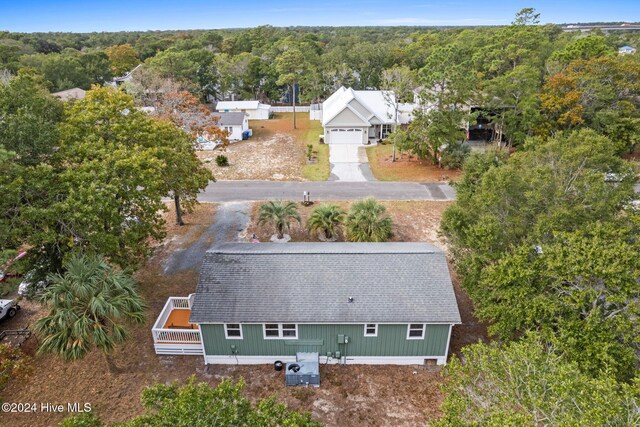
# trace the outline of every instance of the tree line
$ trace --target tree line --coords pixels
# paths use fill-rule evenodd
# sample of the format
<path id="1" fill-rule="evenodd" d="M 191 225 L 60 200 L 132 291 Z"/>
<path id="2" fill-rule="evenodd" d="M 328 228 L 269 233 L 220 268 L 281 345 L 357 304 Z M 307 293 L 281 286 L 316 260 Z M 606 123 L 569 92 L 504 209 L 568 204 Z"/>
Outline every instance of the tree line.
<path id="1" fill-rule="evenodd" d="M 198 102 L 235 96 L 277 102 L 297 87 L 301 102 L 321 101 L 341 85 L 362 89 L 394 89 L 400 102 L 417 100 L 428 108 L 417 112 L 414 122 L 390 137 L 400 153 L 407 151 L 441 165 L 446 153 L 454 164 L 464 163 L 464 177 L 456 184 L 457 200 L 445 213 L 442 226 L 463 284 L 475 304 L 477 317 L 487 322 L 496 343 L 474 345 L 463 352 L 466 363 L 452 362 L 441 425 L 632 425 L 639 423 L 638 369 L 640 365 L 638 226 L 634 166 L 621 157 L 634 149 L 640 137 L 640 62 L 637 56 L 617 56 L 617 46 L 640 42 L 638 33 L 564 33 L 556 25 L 540 25 L 536 11 L 524 8 L 509 26 L 486 28 L 422 29 L 410 28 L 275 28 L 267 26 L 247 30 L 74 34 L 0 34 L 0 100 L 0 250 L 28 248 L 28 265 L 54 281 L 43 300 L 49 312 L 36 326 L 44 337 L 43 348 L 73 361 L 94 347 L 108 351 L 127 336 L 122 324 L 142 321 L 145 307 L 128 275 L 150 254 L 152 241 L 164 237 L 162 213 L 166 196 L 190 209 L 198 192 L 214 177 L 202 167 L 193 149 L 193 133 L 206 131 L 207 114 Z M 455 149 L 465 137 L 463 125 L 479 119 L 478 105 L 490 121 L 496 142 L 517 152 L 498 149 L 464 158 Z M 101 84 L 141 63 L 143 67 L 124 91 L 96 87 L 82 100 L 64 105 L 49 95 L 50 91 Z M 325 233 L 336 211 L 314 219 Z M 78 278 L 90 273 L 97 277 L 88 290 Z M 136 107 L 152 103 L 158 112 L 151 117 Z M 160 390 L 180 403 L 178 389 Z M 94 322 L 78 314 L 91 306 Z M 98 300 L 103 288 L 118 298 Z"/>
<path id="2" fill-rule="evenodd" d="M 391 138 L 396 149 L 447 167 L 459 167 L 466 153 L 460 146 L 464 140 L 467 124 L 473 126 L 479 117 L 489 122 L 492 132 L 491 139 L 500 144 L 518 147 L 530 136 L 548 136 L 562 130 L 588 126 L 605 134 L 624 150 L 631 150 L 640 133 L 637 85 L 640 67 L 637 55 L 617 56 L 617 49 L 624 44 L 640 45 L 640 32 L 564 32 L 557 24 L 540 25 L 540 16 L 534 9 L 526 8 L 517 13 L 511 25 L 499 27 L 455 28 L 369 27 L 346 28 L 306 27 L 278 28 L 267 26 L 238 30 L 135 32 L 78 34 L 60 33 L 0 33 L 0 68 L 14 74 L 21 68 L 30 68 L 42 75 L 50 90 L 61 90 L 76 86 L 87 89 L 93 84 L 101 84 L 143 63 L 126 89 L 141 104 L 150 104 L 149 96 L 162 91 L 168 80 L 180 90 L 188 91 L 204 102 L 223 99 L 257 99 L 267 102 L 291 102 L 293 92 L 300 102 L 321 102 L 342 85 L 359 89 L 393 89 L 399 102 L 419 101 L 424 108 L 417 111 L 411 125 Z"/>

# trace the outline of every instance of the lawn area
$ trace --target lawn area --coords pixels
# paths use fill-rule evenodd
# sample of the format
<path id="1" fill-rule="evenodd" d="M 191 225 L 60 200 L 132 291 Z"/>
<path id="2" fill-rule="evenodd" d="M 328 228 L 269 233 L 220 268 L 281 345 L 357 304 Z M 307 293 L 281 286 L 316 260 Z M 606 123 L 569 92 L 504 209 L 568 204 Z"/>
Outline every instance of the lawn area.
<path id="1" fill-rule="evenodd" d="M 250 120 L 250 127 L 253 131 L 253 136 L 248 140 L 232 143 L 225 149 L 198 152 L 198 156 L 212 171 L 217 180 L 261 180 L 284 181 L 325 180 L 329 177 L 328 147 L 318 143 L 319 136 L 322 132 L 321 121 L 309 121 L 309 113 L 299 112 L 296 115 L 297 129 L 293 129 L 293 113 L 277 113 L 273 119 L 267 120 Z M 313 150 L 318 152 L 318 163 L 307 165 L 305 154 L 309 143 L 314 145 Z M 222 154 L 228 157 L 230 165 L 226 167 L 218 167 L 215 162 L 215 157 Z"/>
<path id="2" fill-rule="evenodd" d="M 445 170 L 430 164 L 426 161 L 421 161 L 414 158 L 410 158 L 405 154 L 401 160 L 397 154 L 396 162 L 391 162 L 393 147 L 390 143 L 386 145 L 377 145 L 366 149 L 371 169 L 375 178 L 381 181 L 434 182 L 456 180 L 460 178 L 461 174 L 460 170 Z"/>
<path id="3" fill-rule="evenodd" d="M 323 135 L 323 128 L 320 120 L 310 120 L 308 114 L 306 114 L 303 122 L 298 121 L 300 127 L 302 125 L 306 126 L 306 131 L 300 141 L 305 146 L 305 153 L 308 143 L 313 145 L 312 151 L 316 152 L 317 163 L 313 164 L 305 164 L 303 167 L 303 174 L 306 180 L 313 181 L 326 181 L 329 177 L 330 173 L 329 156 L 329 149 L 328 145 L 319 143 L 320 135 Z"/>
<path id="4" fill-rule="evenodd" d="M 329 154 L 329 146 L 325 144 L 321 144 L 318 142 L 314 142 L 312 150 L 316 152 L 317 159 L 317 163 L 313 164 L 305 164 L 303 167 L 303 174 L 306 180 L 313 181 L 326 181 L 330 175 Z"/>

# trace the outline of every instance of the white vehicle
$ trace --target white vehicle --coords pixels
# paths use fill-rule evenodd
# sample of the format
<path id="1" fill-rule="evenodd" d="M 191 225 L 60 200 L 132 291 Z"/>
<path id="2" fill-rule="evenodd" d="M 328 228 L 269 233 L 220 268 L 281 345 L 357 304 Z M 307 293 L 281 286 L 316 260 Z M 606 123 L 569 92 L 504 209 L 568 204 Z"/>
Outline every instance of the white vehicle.
<path id="1" fill-rule="evenodd" d="M 7 318 L 13 318 L 16 314 L 20 307 L 15 300 L 0 299 L 0 320 Z"/>
<path id="2" fill-rule="evenodd" d="M 49 281 L 43 280 L 33 283 L 33 279 L 34 273 L 28 272 L 24 277 L 18 288 L 18 295 L 22 296 L 26 296 L 28 294 L 32 291 L 37 292 L 45 288 L 49 285 Z"/>

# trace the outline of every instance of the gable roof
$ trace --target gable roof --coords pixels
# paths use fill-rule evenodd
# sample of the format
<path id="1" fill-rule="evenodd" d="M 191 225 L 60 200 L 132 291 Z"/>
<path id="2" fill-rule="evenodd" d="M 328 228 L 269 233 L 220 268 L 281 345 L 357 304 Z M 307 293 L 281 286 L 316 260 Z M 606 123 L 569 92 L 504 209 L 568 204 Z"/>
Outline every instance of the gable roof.
<path id="1" fill-rule="evenodd" d="M 350 88 L 341 87 L 336 91 L 323 103 L 323 125 L 326 125 L 341 112 L 347 107 L 368 121 L 373 117 L 377 117 L 379 121 L 385 124 L 391 124 L 395 123 L 395 114 L 393 106 L 395 102 L 395 94 L 391 91 L 385 91 L 369 90 L 357 91 Z M 370 113 L 366 117 L 348 104 L 354 99 L 363 107 Z"/>
<path id="2" fill-rule="evenodd" d="M 211 115 L 218 118 L 217 126 L 227 126 L 242 125 L 246 117 L 246 113 L 242 112 L 216 112 Z"/>
<path id="3" fill-rule="evenodd" d="M 123 82 L 131 80 L 131 78 L 136 70 L 138 70 L 143 65 L 142 63 L 137 65 L 132 69 L 121 76 L 115 77 L 113 79 L 114 82 Z"/>
<path id="4" fill-rule="evenodd" d="M 191 323 L 396 323 L 460 323 L 460 316 L 444 253 L 435 246 L 425 243 L 260 243 L 226 243 L 206 252 L 191 313 Z M 350 296 L 354 302 L 347 302 Z"/>
<path id="5" fill-rule="evenodd" d="M 220 111 L 221 110 L 241 109 L 248 110 L 262 108 L 270 108 L 270 105 L 265 104 L 261 104 L 258 100 L 248 100 L 246 101 L 219 101 L 216 106 L 216 110 Z"/>

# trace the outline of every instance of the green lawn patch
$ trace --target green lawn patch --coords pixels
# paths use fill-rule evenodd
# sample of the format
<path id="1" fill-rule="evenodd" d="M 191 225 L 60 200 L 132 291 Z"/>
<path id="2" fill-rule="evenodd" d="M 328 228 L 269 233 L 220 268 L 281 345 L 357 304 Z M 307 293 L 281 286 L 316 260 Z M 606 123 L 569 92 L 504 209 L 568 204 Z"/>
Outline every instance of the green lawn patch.
<path id="1" fill-rule="evenodd" d="M 314 146 L 313 150 L 317 152 L 317 156 L 318 162 L 314 164 L 306 164 L 303 168 L 303 174 L 305 178 L 311 181 L 324 181 L 328 180 L 330 172 L 329 157 L 329 147 L 325 144 L 314 143 L 313 146 Z"/>
<path id="2" fill-rule="evenodd" d="M 393 145 L 379 145 L 368 147 L 367 146 L 366 151 L 370 167 L 375 178 L 381 181 L 391 181 L 400 180 L 401 174 L 398 174 L 396 170 L 386 168 L 381 165 L 381 159 L 382 160 L 392 155 Z"/>
<path id="3" fill-rule="evenodd" d="M 313 144 L 313 151 L 317 151 L 317 158 L 318 162 L 314 164 L 305 164 L 303 167 L 303 176 L 310 181 L 324 181 L 328 180 L 330 172 L 329 157 L 329 149 L 328 145 L 319 143 L 320 134 L 323 134 L 323 129 L 320 121 L 309 121 L 308 124 L 309 127 L 301 142 L 305 148 L 307 144 Z"/>

